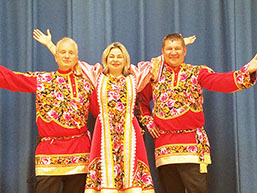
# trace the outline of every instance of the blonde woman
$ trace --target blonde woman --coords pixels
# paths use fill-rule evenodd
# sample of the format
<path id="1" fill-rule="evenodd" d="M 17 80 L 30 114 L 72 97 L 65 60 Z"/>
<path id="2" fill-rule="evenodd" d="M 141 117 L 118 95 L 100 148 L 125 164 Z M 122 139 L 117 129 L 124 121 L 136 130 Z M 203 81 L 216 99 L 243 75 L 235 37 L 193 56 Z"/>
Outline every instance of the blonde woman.
<path id="1" fill-rule="evenodd" d="M 140 78 L 137 77 L 136 73 L 130 74 L 130 68 L 131 68 L 129 55 L 125 47 L 120 42 L 115 42 L 110 45 L 104 50 L 102 58 L 103 72 L 100 76 L 95 90 L 93 94 L 97 99 L 97 103 L 90 105 L 97 107 L 98 115 L 95 125 L 90 156 L 89 174 L 87 175 L 86 188 L 85 192 L 96 192 L 100 191 L 105 192 L 112 190 L 115 192 L 154 192 L 152 180 L 148 164 L 146 151 L 140 127 L 134 115 L 134 109 L 137 91 L 139 87 Z M 151 70 L 145 67 L 145 72 Z"/>

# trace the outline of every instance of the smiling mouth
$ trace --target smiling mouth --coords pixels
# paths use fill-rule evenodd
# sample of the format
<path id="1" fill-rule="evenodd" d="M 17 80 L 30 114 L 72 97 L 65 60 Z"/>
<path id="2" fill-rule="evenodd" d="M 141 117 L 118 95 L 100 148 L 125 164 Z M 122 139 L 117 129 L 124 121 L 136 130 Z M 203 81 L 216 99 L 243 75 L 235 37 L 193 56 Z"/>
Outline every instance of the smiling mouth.
<path id="1" fill-rule="evenodd" d="M 173 60 L 178 59 L 178 57 L 169 57 L 169 59 Z"/>
<path id="2" fill-rule="evenodd" d="M 118 63 L 114 63 L 111 65 L 118 67 L 116 66 L 120 66 L 120 64 Z"/>

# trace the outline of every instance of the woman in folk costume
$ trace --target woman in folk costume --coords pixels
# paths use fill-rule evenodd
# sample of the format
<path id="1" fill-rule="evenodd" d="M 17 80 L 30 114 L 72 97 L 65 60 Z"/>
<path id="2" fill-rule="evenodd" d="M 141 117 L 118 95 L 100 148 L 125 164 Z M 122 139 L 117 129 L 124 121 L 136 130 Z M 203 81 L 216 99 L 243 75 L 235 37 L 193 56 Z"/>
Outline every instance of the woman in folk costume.
<path id="1" fill-rule="evenodd" d="M 98 82 L 93 94 L 97 97 L 97 103 L 92 102 L 91 105 L 97 107 L 98 114 L 95 125 L 90 156 L 89 172 L 87 176 L 85 192 L 109 192 L 113 193 L 124 192 L 154 192 L 152 180 L 148 164 L 146 151 L 140 127 L 134 115 L 134 108 L 136 96 L 136 92 L 150 79 L 150 70 L 149 65 L 143 65 L 144 67 L 140 69 L 140 76 L 134 65 L 130 65 L 130 57 L 125 47 L 120 42 L 115 42 L 110 45 L 104 50 L 102 58 L 103 72 L 98 79 Z"/>

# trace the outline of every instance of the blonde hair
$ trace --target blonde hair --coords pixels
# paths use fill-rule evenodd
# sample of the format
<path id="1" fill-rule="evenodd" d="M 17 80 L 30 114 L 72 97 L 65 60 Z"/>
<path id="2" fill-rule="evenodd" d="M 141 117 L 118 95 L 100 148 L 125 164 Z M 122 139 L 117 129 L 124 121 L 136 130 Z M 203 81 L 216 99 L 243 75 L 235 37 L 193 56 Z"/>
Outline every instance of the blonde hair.
<path id="1" fill-rule="evenodd" d="M 59 48 L 61 43 L 64 42 L 70 42 L 75 46 L 75 50 L 78 56 L 78 46 L 76 42 L 72 39 L 68 37 L 64 37 L 58 41 L 56 45 L 56 54 Z"/>
<path id="2" fill-rule="evenodd" d="M 127 50 L 124 45 L 119 42 L 115 42 L 111 43 L 103 52 L 102 57 L 102 62 L 104 69 L 103 68 L 103 73 L 108 74 L 109 72 L 109 66 L 107 64 L 107 59 L 111 50 L 114 48 L 116 48 L 120 49 L 123 55 L 125 65 L 124 66 L 123 70 L 123 74 L 127 74 L 129 73 L 130 63 L 130 57 Z"/>

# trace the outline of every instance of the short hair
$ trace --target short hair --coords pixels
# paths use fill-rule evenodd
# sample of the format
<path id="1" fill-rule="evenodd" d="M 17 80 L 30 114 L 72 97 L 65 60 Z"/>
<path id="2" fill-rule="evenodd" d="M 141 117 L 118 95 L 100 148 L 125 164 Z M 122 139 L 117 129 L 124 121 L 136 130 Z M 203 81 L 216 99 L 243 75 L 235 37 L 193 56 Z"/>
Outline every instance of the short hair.
<path id="1" fill-rule="evenodd" d="M 162 43 L 162 48 L 164 48 L 166 40 L 180 40 L 182 42 L 182 46 L 185 48 L 186 47 L 183 36 L 181 34 L 177 33 L 171 33 L 173 34 L 168 34 L 163 38 Z"/>
<path id="2" fill-rule="evenodd" d="M 130 63 L 130 57 L 127 50 L 125 46 L 119 42 L 114 42 L 112 43 L 108 46 L 106 48 L 103 52 L 102 57 L 102 62 L 104 69 L 103 68 L 103 73 L 108 74 L 109 72 L 109 68 L 107 64 L 107 59 L 111 50 L 114 48 L 116 48 L 120 49 L 123 55 L 125 65 L 124 66 L 123 73 L 124 75 L 128 73 L 129 73 Z"/>
<path id="3" fill-rule="evenodd" d="M 72 39 L 68 37 L 64 37 L 58 41 L 56 45 L 56 53 L 58 51 L 59 47 L 62 42 L 70 42 L 75 46 L 75 50 L 78 55 L 78 46 L 76 42 Z"/>

